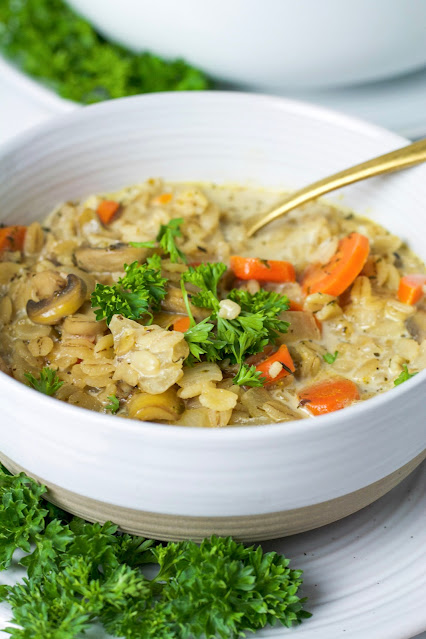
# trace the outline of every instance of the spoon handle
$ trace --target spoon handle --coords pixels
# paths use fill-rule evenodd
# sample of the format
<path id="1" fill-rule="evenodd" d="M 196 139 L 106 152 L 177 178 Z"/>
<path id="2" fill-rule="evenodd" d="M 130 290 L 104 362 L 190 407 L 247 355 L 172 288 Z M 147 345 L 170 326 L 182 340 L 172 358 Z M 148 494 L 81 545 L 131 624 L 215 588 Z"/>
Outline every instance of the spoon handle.
<path id="1" fill-rule="evenodd" d="M 399 149 L 354 166 L 318 181 L 294 193 L 282 204 L 272 210 L 254 224 L 248 231 L 248 237 L 250 237 L 265 225 L 282 216 L 294 208 L 334 190 L 353 183 L 372 177 L 406 168 L 422 162 L 426 161 L 426 138 Z"/>

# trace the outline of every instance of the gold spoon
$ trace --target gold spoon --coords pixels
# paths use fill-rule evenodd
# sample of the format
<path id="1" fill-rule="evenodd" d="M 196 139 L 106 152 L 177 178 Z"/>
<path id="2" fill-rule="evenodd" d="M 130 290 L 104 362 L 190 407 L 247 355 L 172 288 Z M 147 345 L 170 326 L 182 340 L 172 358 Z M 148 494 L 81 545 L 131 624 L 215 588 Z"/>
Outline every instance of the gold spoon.
<path id="1" fill-rule="evenodd" d="M 402 148 L 372 159 L 322 179 L 295 192 L 279 206 L 273 209 L 249 228 L 247 237 L 250 237 L 263 227 L 272 221 L 284 215 L 293 209 L 326 193 L 350 184 L 375 176 L 400 170 L 426 161 L 426 138 Z"/>

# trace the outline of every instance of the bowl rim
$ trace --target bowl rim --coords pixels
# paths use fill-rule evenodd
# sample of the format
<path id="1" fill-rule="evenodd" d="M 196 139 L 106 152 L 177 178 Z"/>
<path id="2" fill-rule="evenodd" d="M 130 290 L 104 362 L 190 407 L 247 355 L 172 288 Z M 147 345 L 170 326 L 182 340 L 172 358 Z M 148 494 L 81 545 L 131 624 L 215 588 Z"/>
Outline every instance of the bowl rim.
<path id="1" fill-rule="evenodd" d="M 77 123 L 96 116 L 97 112 L 116 112 L 127 106 L 139 102 L 161 102 L 165 100 L 180 101 L 192 100 L 201 102 L 213 100 L 249 102 L 250 101 L 281 109 L 285 112 L 295 112 L 314 119 L 354 130 L 373 138 L 391 142 L 401 146 L 409 140 L 384 128 L 334 110 L 306 102 L 260 93 L 252 93 L 235 91 L 183 91 L 144 94 L 111 100 L 86 106 L 55 117 L 19 134 L 0 146 L 0 160 L 52 131 L 65 128 L 68 123 Z M 99 413 L 58 400 L 60 410 L 77 418 L 86 415 L 86 420 L 97 424 L 105 429 L 135 432 L 141 436 L 148 434 L 169 437 L 172 432 L 180 439 L 203 442 L 218 438 L 228 441 L 256 441 L 259 437 L 263 440 L 289 434 L 299 434 L 308 435 L 312 429 L 331 428 L 346 415 L 359 415 L 360 420 L 365 412 L 378 408 L 392 400 L 423 385 L 426 390 L 426 368 L 405 383 L 345 409 L 324 415 L 286 422 L 284 428 L 279 428 L 277 423 L 245 426 L 234 426 L 219 428 L 192 427 L 135 420 Z M 10 392 L 22 395 L 22 401 L 29 397 L 28 392 L 34 393 L 33 399 L 42 410 L 49 412 L 52 407 L 52 398 L 33 389 L 0 371 L 0 388 L 10 388 Z"/>

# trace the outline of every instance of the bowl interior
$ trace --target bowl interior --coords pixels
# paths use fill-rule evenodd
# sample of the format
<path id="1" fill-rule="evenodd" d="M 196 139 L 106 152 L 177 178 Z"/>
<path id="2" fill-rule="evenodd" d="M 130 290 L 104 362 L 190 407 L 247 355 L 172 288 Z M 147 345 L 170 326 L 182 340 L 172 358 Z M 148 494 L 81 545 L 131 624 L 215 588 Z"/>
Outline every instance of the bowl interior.
<path id="1" fill-rule="evenodd" d="M 98 192 L 108 191 L 158 176 L 174 180 L 198 180 L 255 184 L 282 189 L 293 189 L 364 160 L 405 144 L 404 139 L 380 129 L 322 109 L 276 98 L 238 93 L 189 93 L 152 95 L 115 101 L 87 108 L 60 118 L 43 128 L 35 129 L 7 147 L 0 156 L 0 174 L 1 222 L 26 222 L 41 218 L 60 202 Z M 423 213 L 426 190 L 426 167 L 421 166 L 394 175 L 372 179 L 330 195 L 328 199 L 374 219 L 407 241 L 418 254 L 425 256 L 426 217 Z"/>

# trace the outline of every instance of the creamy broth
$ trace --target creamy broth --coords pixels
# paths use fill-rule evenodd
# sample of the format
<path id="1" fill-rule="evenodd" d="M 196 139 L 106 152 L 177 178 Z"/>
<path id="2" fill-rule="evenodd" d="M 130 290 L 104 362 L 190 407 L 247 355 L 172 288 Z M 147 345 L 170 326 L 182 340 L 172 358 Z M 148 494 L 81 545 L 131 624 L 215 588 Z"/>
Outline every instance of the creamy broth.
<path id="1" fill-rule="evenodd" d="M 335 378 L 348 380 L 356 386 L 358 394 L 352 404 L 393 388 L 395 381 L 405 370 L 415 373 L 426 367 L 426 305 L 423 297 L 417 304 L 402 303 L 397 297 L 401 277 L 411 273 L 425 274 L 425 265 L 399 239 L 372 221 L 321 202 L 310 203 L 268 226 L 249 240 L 245 233 L 250 219 L 264 212 L 284 198 L 283 194 L 249 187 L 165 183 L 158 179 L 115 192 L 61 205 L 40 224 L 36 223 L 27 228 L 22 251 L 5 250 L 0 257 L 0 352 L 3 370 L 26 384 L 28 374 L 37 378 L 44 367 L 52 368 L 61 384 L 54 397 L 97 411 L 116 412 L 119 416 L 168 422 L 190 426 L 213 426 L 263 424 L 312 417 L 309 404 L 300 400 L 305 387 Z M 147 318 L 136 321 L 115 315 L 111 322 L 97 321 L 89 299 L 97 283 L 113 286 L 123 274 L 123 263 L 143 262 L 159 248 L 129 247 L 130 242 L 154 242 L 160 227 L 179 217 L 183 220 L 176 243 L 190 263 L 223 262 L 229 269 L 220 280 L 219 297 L 225 299 L 233 287 L 254 294 L 261 289 L 287 296 L 294 306 L 280 315 L 291 326 L 263 353 L 249 355 L 248 363 L 258 366 L 284 343 L 296 370 L 267 385 L 253 388 L 232 383 L 239 366 L 227 358 L 211 363 L 201 362 L 188 367 L 188 346 L 183 332 L 172 330 L 174 322 L 186 315 L 180 281 L 188 266 L 163 255 L 161 274 L 167 281 L 167 294 L 149 327 Z M 341 239 L 355 233 L 361 234 L 369 240 L 369 254 L 362 271 L 339 297 L 318 291 L 308 295 L 300 284 L 309 265 L 328 264 L 337 250 Z M 229 268 L 231 255 L 290 262 L 296 270 L 296 281 L 273 282 L 238 279 Z M 82 286 L 80 305 L 50 324 L 41 319 L 40 301 L 57 296 L 71 281 Z M 103 225 L 96 211 L 104 198 L 121 204 L 118 213 Z M 200 322 L 209 315 L 208 309 L 193 307 L 195 321 Z M 117 411 L 111 408 L 111 396 L 116 397 Z"/>

